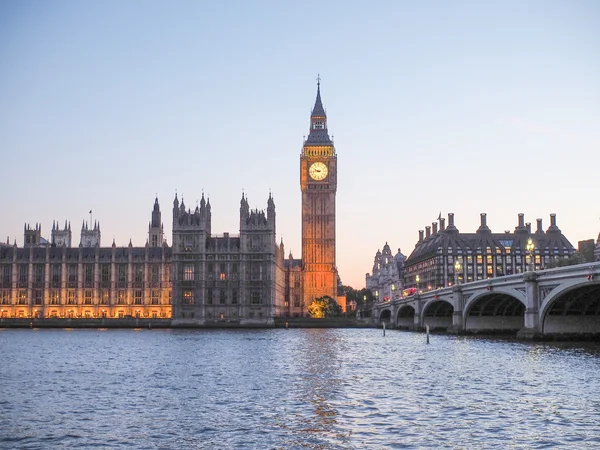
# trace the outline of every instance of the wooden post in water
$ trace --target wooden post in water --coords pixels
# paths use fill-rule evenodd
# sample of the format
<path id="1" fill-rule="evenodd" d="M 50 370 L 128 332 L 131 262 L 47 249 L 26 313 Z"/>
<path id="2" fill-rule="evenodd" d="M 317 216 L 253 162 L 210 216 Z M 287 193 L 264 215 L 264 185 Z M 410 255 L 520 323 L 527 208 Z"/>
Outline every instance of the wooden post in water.
<path id="1" fill-rule="evenodd" d="M 386 328 L 385 326 L 385 322 L 382 322 L 383 326 L 383 336 L 385 337 Z"/>
<path id="2" fill-rule="evenodd" d="M 426 323 L 426 343 L 428 344 L 430 343 L 429 334 L 429 327 Z"/>

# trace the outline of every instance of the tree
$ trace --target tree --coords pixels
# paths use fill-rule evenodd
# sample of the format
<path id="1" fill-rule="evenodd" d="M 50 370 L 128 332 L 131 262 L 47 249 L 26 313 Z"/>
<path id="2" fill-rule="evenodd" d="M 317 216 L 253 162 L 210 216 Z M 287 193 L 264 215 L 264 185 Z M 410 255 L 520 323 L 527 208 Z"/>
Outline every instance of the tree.
<path id="1" fill-rule="evenodd" d="M 342 313 L 342 309 L 338 303 L 332 298 L 328 296 L 325 296 L 314 299 L 308 306 L 308 310 L 312 318 L 323 318 L 334 317 L 338 316 Z"/>
<path id="2" fill-rule="evenodd" d="M 545 267 L 549 269 L 552 268 L 568 266 L 572 265 L 583 264 L 587 262 L 585 257 L 579 252 L 575 252 L 567 258 L 563 258 L 557 257 L 550 261 Z"/>

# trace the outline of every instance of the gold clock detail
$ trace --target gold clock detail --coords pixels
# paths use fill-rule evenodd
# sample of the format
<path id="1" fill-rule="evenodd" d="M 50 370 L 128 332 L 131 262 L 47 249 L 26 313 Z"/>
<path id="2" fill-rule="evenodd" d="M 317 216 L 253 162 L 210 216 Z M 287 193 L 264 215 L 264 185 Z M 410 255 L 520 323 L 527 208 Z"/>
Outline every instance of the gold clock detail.
<path id="1" fill-rule="evenodd" d="M 326 178 L 328 174 L 328 169 L 326 165 L 322 162 L 314 162 L 309 168 L 309 174 L 312 179 L 318 181 L 320 181 Z"/>

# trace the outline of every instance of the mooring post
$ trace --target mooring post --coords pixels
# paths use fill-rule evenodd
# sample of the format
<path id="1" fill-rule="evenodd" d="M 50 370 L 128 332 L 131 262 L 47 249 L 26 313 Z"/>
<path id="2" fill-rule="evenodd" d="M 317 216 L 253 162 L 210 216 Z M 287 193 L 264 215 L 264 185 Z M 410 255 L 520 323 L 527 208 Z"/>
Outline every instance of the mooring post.
<path id="1" fill-rule="evenodd" d="M 429 334 L 429 327 L 426 323 L 426 343 L 428 344 L 430 343 Z"/>

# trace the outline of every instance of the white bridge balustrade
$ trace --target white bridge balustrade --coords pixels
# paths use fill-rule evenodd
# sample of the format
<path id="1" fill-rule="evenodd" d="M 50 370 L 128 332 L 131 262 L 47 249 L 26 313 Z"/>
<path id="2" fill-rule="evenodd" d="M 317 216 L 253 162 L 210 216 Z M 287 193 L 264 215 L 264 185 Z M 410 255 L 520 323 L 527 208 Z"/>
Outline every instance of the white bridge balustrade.
<path id="1" fill-rule="evenodd" d="M 388 302 L 375 303 L 371 316 L 378 326 L 385 322 L 386 326 L 412 330 L 422 330 L 427 324 L 431 330 L 440 330 L 455 333 L 507 333 L 514 332 L 523 339 L 555 335 L 589 335 L 600 334 L 600 262 L 595 262 L 488 279 L 420 293 Z"/>

